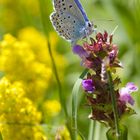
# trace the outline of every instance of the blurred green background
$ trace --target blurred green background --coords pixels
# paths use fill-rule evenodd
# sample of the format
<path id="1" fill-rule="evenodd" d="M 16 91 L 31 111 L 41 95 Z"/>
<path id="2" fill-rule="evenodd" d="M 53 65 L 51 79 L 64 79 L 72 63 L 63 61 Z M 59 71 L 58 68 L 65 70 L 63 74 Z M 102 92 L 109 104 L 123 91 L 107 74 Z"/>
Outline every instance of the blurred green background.
<path id="1" fill-rule="evenodd" d="M 134 82 L 139 87 L 140 79 L 140 0 L 80 0 L 90 20 L 97 26 L 97 30 L 102 32 L 105 30 L 111 33 L 118 24 L 118 28 L 114 35 L 114 42 L 118 45 L 119 51 L 119 57 L 124 67 L 123 70 L 118 71 L 118 73 L 122 79 L 122 86 L 130 81 Z M 44 30 L 42 24 L 40 9 L 40 0 L 0 0 L 0 39 L 3 40 L 3 36 L 8 33 L 14 36 L 20 40 L 22 35 L 21 31 L 26 28 L 33 28 L 37 31 L 42 35 L 44 34 Z M 80 66 L 80 59 L 72 53 L 71 49 L 70 44 L 56 34 L 53 28 L 49 19 L 49 15 L 53 10 L 52 0 L 44 0 L 43 7 L 44 13 L 43 17 L 47 22 L 48 24 L 46 28 L 47 29 L 47 33 L 52 39 L 52 45 L 54 41 L 54 43 L 52 51 L 56 60 L 57 68 L 63 90 L 63 95 L 68 106 L 68 111 L 70 111 L 69 107 L 71 100 L 71 91 L 74 83 L 84 68 Z M 55 78 L 53 71 L 50 78 L 47 82 L 49 83 L 48 87 L 43 95 L 43 99 L 39 102 L 32 100 L 36 105 L 38 109 L 43 115 L 42 124 L 46 124 L 43 129 L 46 131 L 46 135 L 51 132 L 53 136 L 57 133 L 52 129 L 60 125 L 64 125 L 65 119 L 64 115 L 62 115 L 62 112 L 50 119 L 40 108 L 45 100 L 56 99 L 54 100 L 59 100 L 57 85 Z M 140 128 L 140 101 L 139 92 L 132 96 L 134 97 L 136 102 L 134 107 L 137 114 L 130 117 L 126 119 L 124 123 L 128 126 L 129 136 L 129 140 L 140 140 L 140 134 L 139 132 Z M 85 99 L 80 95 L 78 96 L 81 97 L 80 103 L 80 107 L 78 113 L 78 127 L 85 137 L 87 137 L 88 131 L 88 126 L 89 122 L 88 117 L 90 110 L 84 106 Z M 101 126 L 101 140 L 105 140 L 105 132 L 108 130 L 103 126 Z M 25 33 L 25 38 L 31 34 L 29 30 L 27 36 Z M 37 41 L 33 39 L 35 45 Z M 82 91 L 79 93 L 83 94 Z M 47 127 L 48 124 L 50 128 Z M 44 62 L 47 65 L 46 61 Z M 39 45 L 36 47 L 40 47 Z M 48 138 L 52 136 L 48 136 Z"/>

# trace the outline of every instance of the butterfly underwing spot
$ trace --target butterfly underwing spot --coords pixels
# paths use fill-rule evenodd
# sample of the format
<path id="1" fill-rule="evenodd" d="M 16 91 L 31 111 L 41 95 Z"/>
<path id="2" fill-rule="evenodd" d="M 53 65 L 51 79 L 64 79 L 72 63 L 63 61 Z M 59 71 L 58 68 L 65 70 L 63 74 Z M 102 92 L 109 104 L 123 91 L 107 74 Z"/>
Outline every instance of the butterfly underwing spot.
<path id="1" fill-rule="evenodd" d="M 63 12 L 61 11 L 66 10 L 66 5 L 64 0 L 54 0 L 54 4 L 55 10 L 61 12 L 59 11 Z"/>
<path id="2" fill-rule="evenodd" d="M 74 6 L 70 5 L 69 4 L 69 8 L 72 8 Z"/>

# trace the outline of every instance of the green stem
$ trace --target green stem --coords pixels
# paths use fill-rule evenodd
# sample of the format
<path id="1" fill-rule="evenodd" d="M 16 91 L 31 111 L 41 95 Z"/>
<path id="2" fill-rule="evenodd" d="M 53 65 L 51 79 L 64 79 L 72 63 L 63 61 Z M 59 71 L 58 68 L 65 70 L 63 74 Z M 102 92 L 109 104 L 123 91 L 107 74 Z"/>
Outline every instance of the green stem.
<path id="1" fill-rule="evenodd" d="M 120 137 L 119 124 L 118 112 L 117 107 L 116 98 L 114 90 L 113 82 L 111 72 L 109 71 L 107 71 L 108 78 L 109 84 L 110 92 L 112 103 L 113 110 L 114 116 L 115 126 L 116 132 L 116 136 L 118 140 L 120 140 Z"/>
<path id="2" fill-rule="evenodd" d="M 75 82 L 72 92 L 72 130 L 73 134 L 72 132 L 73 135 L 72 140 L 76 140 L 77 138 L 77 107 L 78 109 L 77 105 L 78 101 L 78 97 L 77 97 L 81 83 L 83 78 L 84 78 L 88 71 L 88 69 L 85 69 L 79 77 L 77 81 Z"/>
<path id="3" fill-rule="evenodd" d="M 94 120 L 90 120 L 90 121 L 89 129 L 88 140 L 94 140 L 94 134 L 93 136 L 95 129 L 95 125 L 96 125 Z"/>
<path id="4" fill-rule="evenodd" d="M 48 34 L 49 32 L 47 26 L 48 28 L 48 23 L 46 19 L 46 14 L 45 12 L 47 8 L 43 5 L 45 5 L 45 0 L 38 0 L 40 5 L 40 10 L 42 23 L 45 35 L 46 35 L 48 41 L 47 42 L 48 49 L 51 60 L 52 65 L 54 72 L 58 87 L 59 92 L 59 96 L 61 104 L 63 108 L 66 118 L 68 117 L 67 109 L 66 106 L 65 99 L 62 93 L 62 89 L 60 80 L 58 74 L 54 58 L 52 52 L 50 43 L 49 38 L 49 34 Z"/>

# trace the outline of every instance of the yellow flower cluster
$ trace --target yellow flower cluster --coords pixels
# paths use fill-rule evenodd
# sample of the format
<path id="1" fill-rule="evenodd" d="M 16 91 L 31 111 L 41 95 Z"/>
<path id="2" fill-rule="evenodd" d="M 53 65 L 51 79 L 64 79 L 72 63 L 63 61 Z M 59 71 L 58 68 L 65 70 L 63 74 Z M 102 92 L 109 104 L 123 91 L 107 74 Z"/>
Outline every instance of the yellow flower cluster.
<path id="1" fill-rule="evenodd" d="M 44 140 L 48 139 L 44 136 L 42 128 L 40 125 L 44 118 L 46 119 L 55 117 L 61 110 L 61 104 L 56 100 L 47 100 L 43 97 L 45 97 L 50 84 L 52 84 L 54 78 L 52 70 L 52 66 L 49 54 L 47 47 L 46 38 L 39 32 L 35 28 L 30 27 L 22 29 L 19 33 L 17 38 L 16 38 L 9 34 L 4 35 L 3 39 L 0 43 L 0 76 L 5 76 L 0 81 L 0 130 L 4 139 L 5 140 Z M 56 48 L 55 48 L 57 41 L 57 37 L 55 33 L 50 33 L 50 40 L 51 46 L 55 59 L 57 66 L 60 71 L 61 77 L 66 64 L 66 62 L 64 58 L 56 52 Z M 38 107 L 38 103 L 43 105 L 40 111 L 36 108 Z"/>
<path id="2" fill-rule="evenodd" d="M 0 42 L 0 48 L 1 46 L 0 55 L 0 71 L 4 72 L 7 78 L 11 80 L 9 81 L 18 81 L 22 82 L 26 91 L 28 97 L 33 100 L 40 99 L 38 98 L 43 97 L 43 94 L 48 86 L 49 81 L 52 75 L 52 71 L 50 67 L 46 66 L 47 65 L 38 61 L 34 52 L 32 49 L 30 44 L 24 41 L 19 41 L 15 38 L 8 34 L 4 36 L 4 40 Z"/>
<path id="3" fill-rule="evenodd" d="M 0 81 L 0 130 L 2 134 L 3 139 L 6 140 L 45 140 L 47 139 L 44 134 L 43 134 L 40 126 L 39 126 L 41 119 L 41 113 L 36 110 L 36 108 L 33 103 L 29 99 L 24 96 L 25 95 L 25 91 L 24 91 L 20 82 L 14 82 L 12 85 L 6 78 L 2 78 Z"/>
<path id="4" fill-rule="evenodd" d="M 8 34 L 4 36 L 4 38 L 0 43 L 0 71 L 4 72 L 5 73 L 7 78 L 11 81 L 19 81 L 23 83 L 27 96 L 31 99 L 36 101 L 37 100 L 39 101 L 43 96 L 48 86 L 52 79 L 52 73 L 51 62 L 47 48 L 47 46 L 45 38 L 43 35 L 33 28 L 26 28 L 22 30 L 21 30 L 19 34 L 19 40 Z M 60 71 L 63 70 L 66 62 L 64 58 L 57 53 L 56 52 L 54 46 L 56 45 L 57 38 L 55 35 L 52 34 L 53 38 L 56 38 L 55 40 L 56 40 L 51 43 L 56 62 L 58 62 L 57 65 Z"/>

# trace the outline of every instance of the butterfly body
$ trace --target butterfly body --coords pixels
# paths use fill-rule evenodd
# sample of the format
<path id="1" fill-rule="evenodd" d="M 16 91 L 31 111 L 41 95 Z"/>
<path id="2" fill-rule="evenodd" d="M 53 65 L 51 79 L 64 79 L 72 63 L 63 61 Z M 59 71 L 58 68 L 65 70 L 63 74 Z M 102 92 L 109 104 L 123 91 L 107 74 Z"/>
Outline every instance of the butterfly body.
<path id="1" fill-rule="evenodd" d="M 55 12 L 52 13 L 50 17 L 51 19 L 51 21 L 55 29 L 58 33 L 61 36 L 65 39 L 75 44 L 79 39 L 84 38 L 91 34 L 93 31 L 93 26 L 88 19 L 85 12 L 84 11 L 79 1 L 77 0 L 53 0 L 54 8 Z"/>

